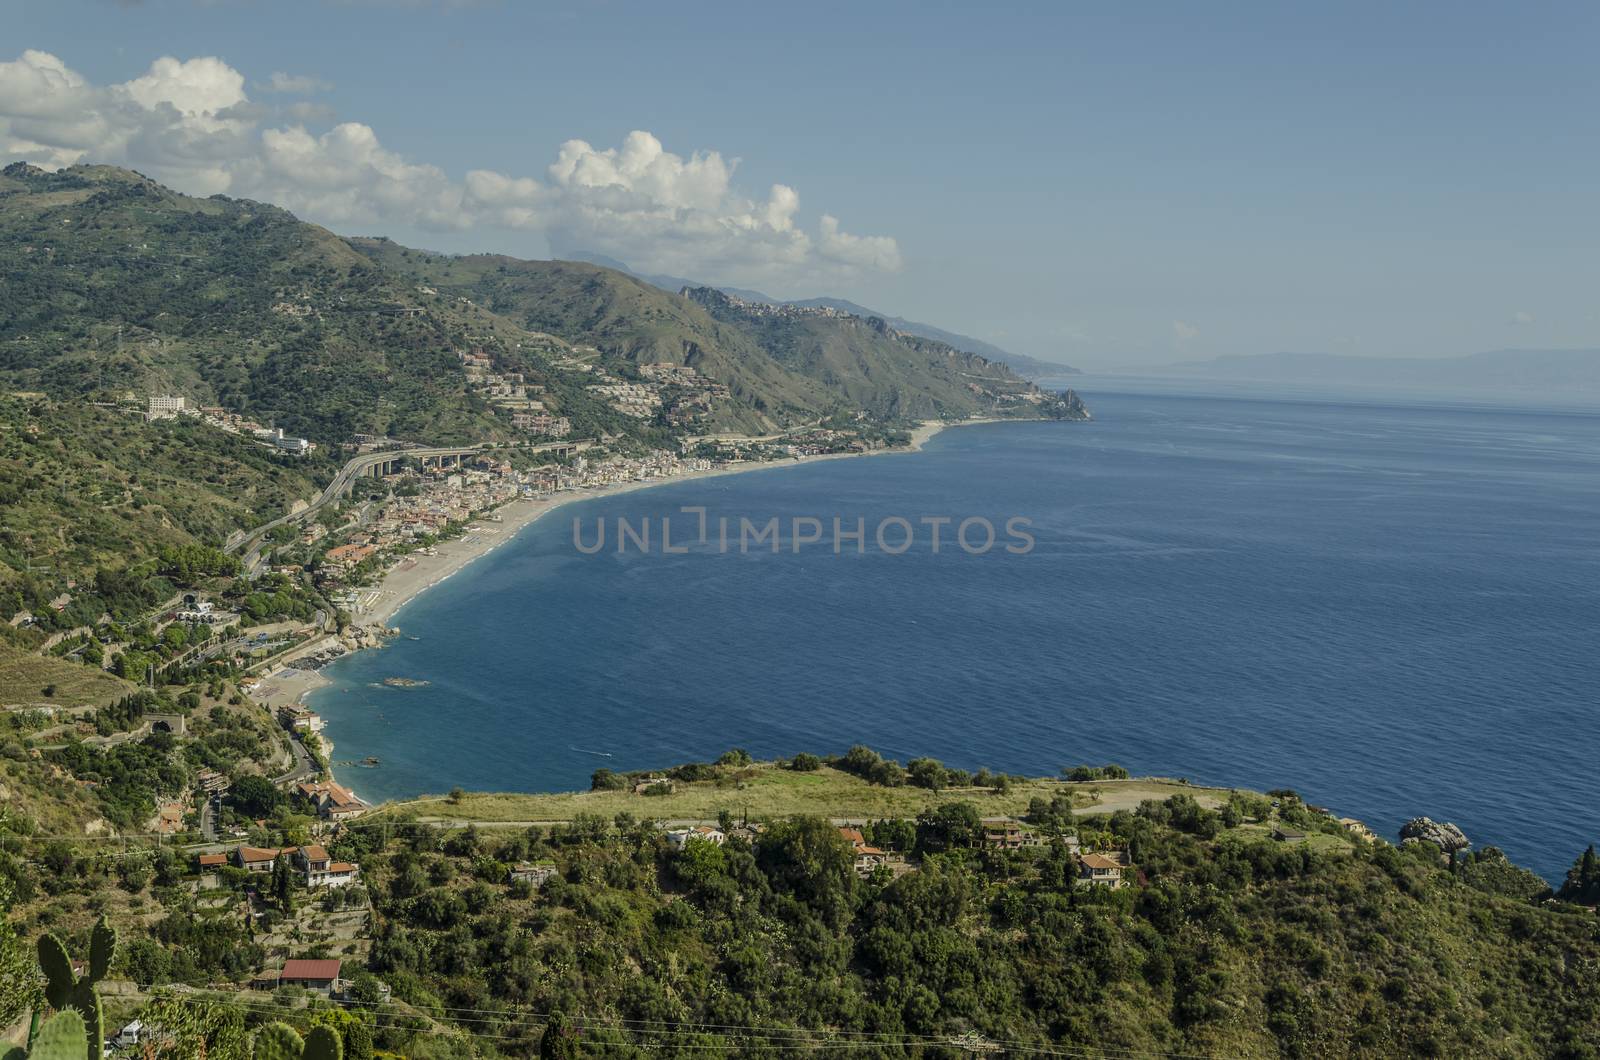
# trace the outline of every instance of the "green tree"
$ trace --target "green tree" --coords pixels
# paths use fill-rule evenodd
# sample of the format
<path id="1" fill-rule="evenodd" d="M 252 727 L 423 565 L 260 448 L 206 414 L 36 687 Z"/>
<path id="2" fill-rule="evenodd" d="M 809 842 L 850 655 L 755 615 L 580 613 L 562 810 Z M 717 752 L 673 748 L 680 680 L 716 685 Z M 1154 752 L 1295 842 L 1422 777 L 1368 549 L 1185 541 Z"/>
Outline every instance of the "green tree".
<path id="1" fill-rule="evenodd" d="M 980 842 L 982 835 L 982 820 L 976 808 L 966 802 L 945 802 L 918 816 L 916 833 L 918 850 L 928 854 L 975 846 Z"/>
<path id="2" fill-rule="evenodd" d="M 623 790 L 628 786 L 627 777 L 609 768 L 602 767 L 594 771 L 591 777 L 591 790 L 597 791 L 616 790 Z"/>
<path id="3" fill-rule="evenodd" d="M 294 875 L 287 855 L 280 854 L 274 861 L 272 885 L 272 892 L 279 909 L 286 915 L 292 914 L 294 907 Z"/>
<path id="4" fill-rule="evenodd" d="M 252 817 L 267 817 L 274 813 L 283 803 L 283 795 L 268 779 L 254 775 L 243 775 L 233 782 L 228 794 L 229 802 L 246 815 Z"/>
<path id="5" fill-rule="evenodd" d="M 775 891 L 788 892 L 818 912 L 825 921 L 837 927 L 844 922 L 856 882 L 853 851 L 838 829 L 824 818 L 803 815 L 774 824 L 761 836 L 756 849 L 757 863 L 769 879 Z"/>
<path id="6" fill-rule="evenodd" d="M 575 1060 L 580 1056 L 577 1031 L 571 1027 L 563 1013 L 557 1011 L 550 1015 L 540 1039 L 539 1056 L 542 1060 Z"/>
<path id="7" fill-rule="evenodd" d="M 927 756 L 910 760 L 906 765 L 907 777 L 910 784 L 936 791 L 942 791 L 947 783 L 948 772 L 939 760 Z"/>
<path id="8" fill-rule="evenodd" d="M 1568 873 L 1558 895 L 1561 899 L 1585 905 L 1600 905 L 1600 856 L 1592 843 L 1576 861 Z"/>

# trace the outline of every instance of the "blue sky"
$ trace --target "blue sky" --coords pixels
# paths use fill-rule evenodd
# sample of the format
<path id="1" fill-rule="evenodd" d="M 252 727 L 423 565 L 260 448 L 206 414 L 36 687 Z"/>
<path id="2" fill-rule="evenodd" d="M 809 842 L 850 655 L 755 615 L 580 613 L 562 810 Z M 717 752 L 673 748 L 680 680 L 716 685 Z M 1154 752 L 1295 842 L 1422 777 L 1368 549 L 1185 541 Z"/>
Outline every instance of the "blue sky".
<path id="1" fill-rule="evenodd" d="M 382 232 L 414 245 L 538 256 L 580 244 L 646 266 L 790 296 L 832 293 L 1044 357 L 1101 368 L 1279 349 L 1438 356 L 1501 347 L 1600 346 L 1595 286 L 1597 136 L 1600 81 L 1592 75 L 1599 9 L 1587 5 L 1189 4 L 1130 5 L 502 3 L 91 2 L 12 0 L 1 12 L 0 151 L 131 163 L 185 190 L 269 197 L 341 232 Z M 622 189 L 607 172 L 666 156 Z M 572 140 L 584 141 L 566 178 L 550 170 Z M 722 166 L 693 166 L 695 152 L 717 152 Z M 634 129 L 654 137 L 617 155 Z M 181 64 L 152 73 L 161 56 Z"/>

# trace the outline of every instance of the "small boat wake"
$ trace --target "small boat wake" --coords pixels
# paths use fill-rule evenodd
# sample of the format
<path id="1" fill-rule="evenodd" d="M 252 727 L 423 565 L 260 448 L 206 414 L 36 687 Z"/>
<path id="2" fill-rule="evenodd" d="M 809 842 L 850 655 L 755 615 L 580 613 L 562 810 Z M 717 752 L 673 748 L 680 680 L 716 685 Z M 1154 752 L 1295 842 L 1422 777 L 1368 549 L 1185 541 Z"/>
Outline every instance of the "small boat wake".
<path id="1" fill-rule="evenodd" d="M 569 750 L 579 753 L 600 757 L 610 758 L 614 756 L 608 752 L 578 748 L 574 746 L 569 745 Z"/>

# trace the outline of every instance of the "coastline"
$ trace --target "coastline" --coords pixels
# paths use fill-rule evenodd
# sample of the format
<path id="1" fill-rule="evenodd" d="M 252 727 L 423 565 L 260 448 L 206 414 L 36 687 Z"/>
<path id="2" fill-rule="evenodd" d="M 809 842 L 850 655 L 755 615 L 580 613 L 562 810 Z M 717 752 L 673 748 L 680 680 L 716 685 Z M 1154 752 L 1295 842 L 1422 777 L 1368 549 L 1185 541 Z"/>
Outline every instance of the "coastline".
<path id="1" fill-rule="evenodd" d="M 996 422 L 1034 422 L 1007 418 L 977 418 L 959 421 L 924 421 L 912 430 L 908 446 L 855 453 L 834 453 L 776 461 L 741 461 L 722 468 L 564 492 L 541 498 L 515 500 L 471 520 L 466 536 L 441 543 L 432 555 L 413 553 L 402 558 L 362 595 L 372 600 L 351 622 L 363 635 L 356 645 L 332 634 L 303 645 L 260 679 L 262 683 L 252 698 L 270 710 L 292 704 L 303 704 L 310 693 L 332 683 L 318 671 L 297 669 L 293 660 L 336 645 L 344 646 L 347 654 L 383 645 L 378 638 L 403 608 L 428 590 L 509 541 L 544 516 L 568 504 L 665 485 L 762 470 L 772 470 L 832 460 L 911 453 L 921 450 L 930 439 L 946 428 Z M 331 754 L 329 776 L 334 776 Z M 323 736 L 325 749 L 332 746 Z"/>
<path id="2" fill-rule="evenodd" d="M 515 500 L 471 521 L 467 536 L 436 545 L 436 555 L 410 554 L 385 573 L 375 588 L 376 598 L 353 622 L 356 626 L 387 628 L 396 614 L 417 597 L 470 564 L 515 538 L 520 532 L 544 516 L 568 504 L 632 492 L 653 487 L 762 470 L 772 470 L 832 460 L 900 454 L 920 451 L 929 439 L 947 427 L 1010 420 L 978 419 L 955 422 L 926 421 L 913 430 L 909 446 L 858 453 L 836 453 L 774 461 L 742 461 L 720 468 L 586 489 L 564 491 L 544 498 Z"/>

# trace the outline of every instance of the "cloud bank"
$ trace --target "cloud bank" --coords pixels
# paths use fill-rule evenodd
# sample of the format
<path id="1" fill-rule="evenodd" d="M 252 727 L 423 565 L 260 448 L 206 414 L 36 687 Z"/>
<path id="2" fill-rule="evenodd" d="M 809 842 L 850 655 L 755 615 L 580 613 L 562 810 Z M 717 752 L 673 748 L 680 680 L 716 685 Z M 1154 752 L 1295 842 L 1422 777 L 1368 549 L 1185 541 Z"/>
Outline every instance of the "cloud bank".
<path id="1" fill-rule="evenodd" d="M 411 160 L 385 148 L 371 126 L 345 121 L 317 133 L 306 125 L 327 112 L 317 103 L 264 106 L 248 98 L 244 76 L 217 57 L 158 58 L 144 75 L 121 84 L 93 85 L 53 54 L 29 49 L 14 61 L 0 62 L 0 162 L 23 160 L 51 169 L 90 161 L 129 166 L 189 194 L 223 194 L 277 203 L 313 221 L 348 230 L 388 223 L 437 231 L 508 229 L 541 234 L 554 246 L 605 252 L 646 271 L 751 279 L 816 278 L 899 269 L 901 254 L 893 237 L 852 235 L 832 214 L 823 213 L 813 231 L 800 221 L 800 195 L 790 186 L 774 183 L 762 197 L 739 191 L 733 180 L 738 163 L 713 150 L 677 155 L 646 131 L 631 132 L 618 147 L 598 148 L 580 139 L 567 140 L 540 177 L 471 169 L 458 179 L 437 165 Z M 313 94 L 327 87 L 315 77 L 275 72 L 258 88 L 278 94 Z"/>

